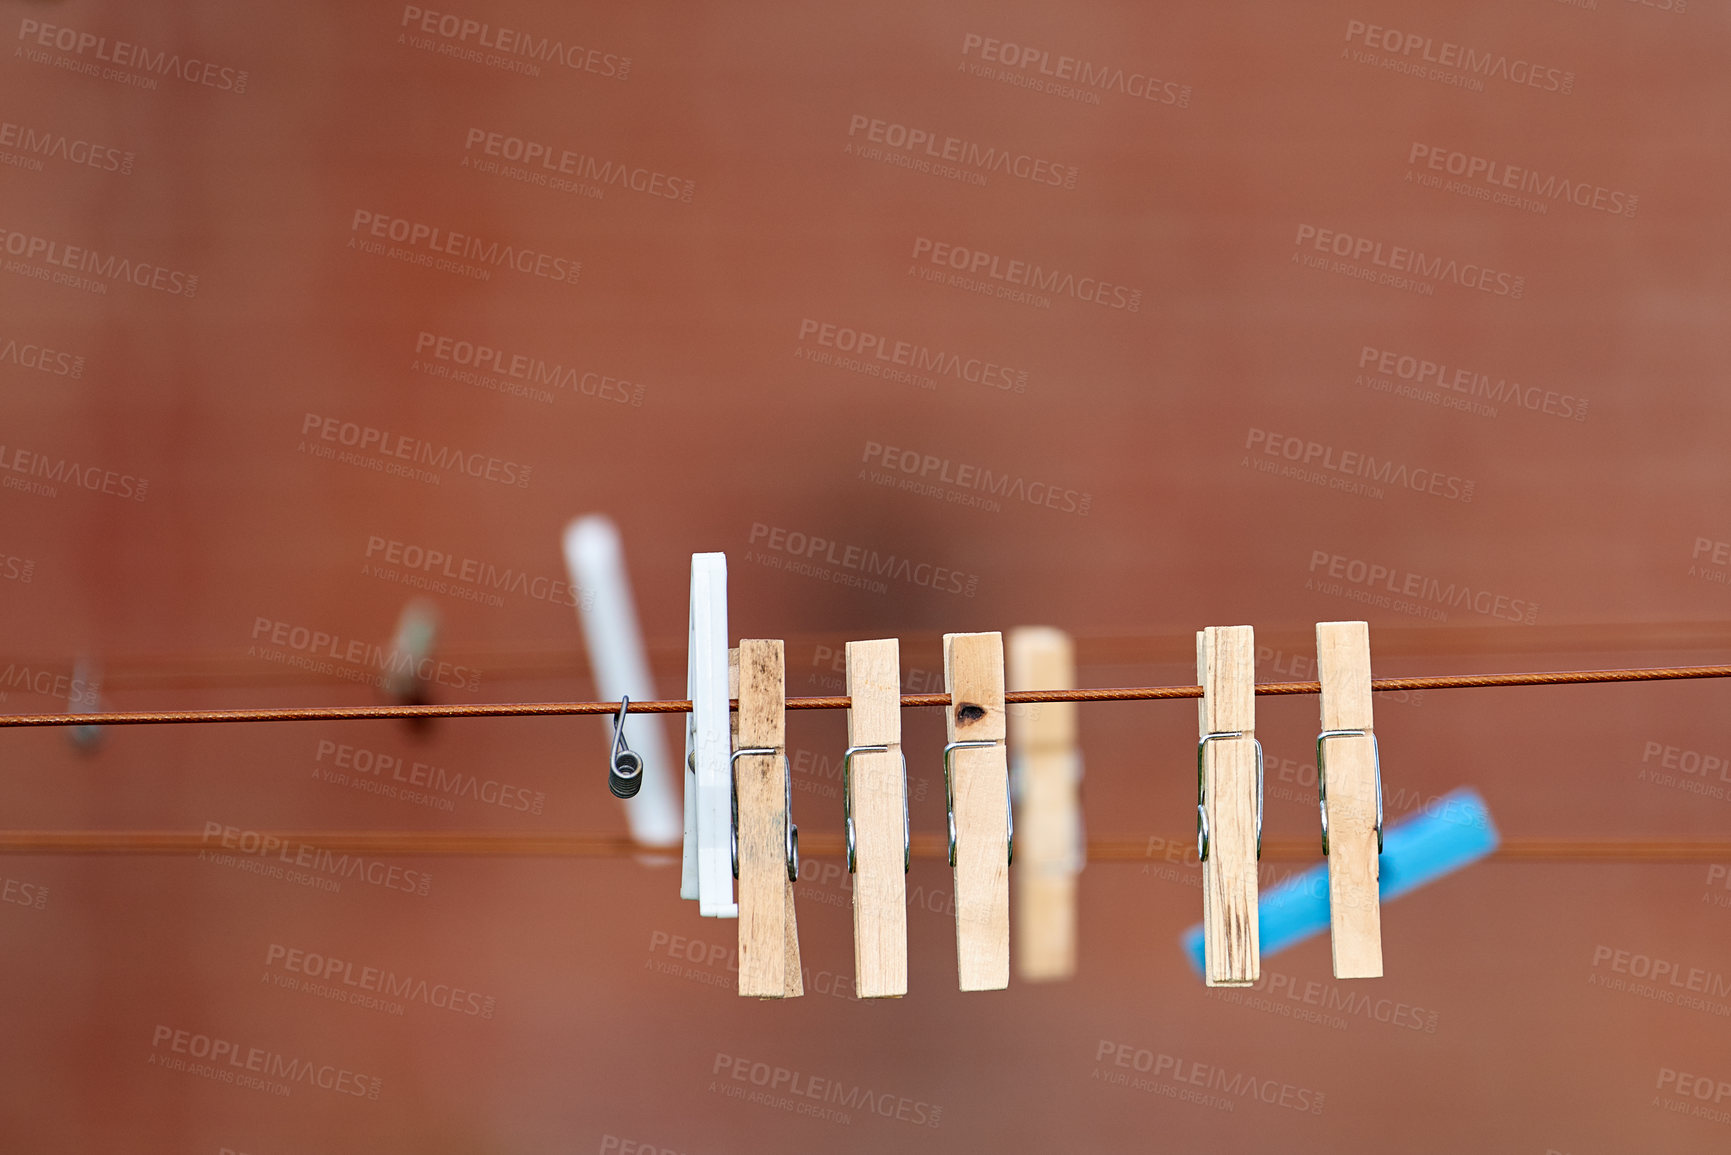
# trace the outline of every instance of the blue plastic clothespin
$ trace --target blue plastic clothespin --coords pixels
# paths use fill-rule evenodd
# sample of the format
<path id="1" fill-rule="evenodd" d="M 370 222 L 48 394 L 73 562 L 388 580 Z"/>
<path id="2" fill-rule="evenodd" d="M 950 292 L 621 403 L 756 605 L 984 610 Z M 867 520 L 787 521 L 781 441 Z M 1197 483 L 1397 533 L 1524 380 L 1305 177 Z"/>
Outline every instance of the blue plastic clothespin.
<path id="1" fill-rule="evenodd" d="M 1482 797 L 1473 788 L 1461 788 L 1441 798 L 1436 806 L 1387 826 L 1380 860 L 1379 898 L 1385 903 L 1488 856 L 1501 841 Z M 1262 956 L 1266 957 L 1328 929 L 1331 919 L 1326 861 L 1264 892 L 1258 906 Z M 1203 927 L 1197 923 L 1181 935 L 1182 949 L 1199 975 L 1204 962 Z"/>

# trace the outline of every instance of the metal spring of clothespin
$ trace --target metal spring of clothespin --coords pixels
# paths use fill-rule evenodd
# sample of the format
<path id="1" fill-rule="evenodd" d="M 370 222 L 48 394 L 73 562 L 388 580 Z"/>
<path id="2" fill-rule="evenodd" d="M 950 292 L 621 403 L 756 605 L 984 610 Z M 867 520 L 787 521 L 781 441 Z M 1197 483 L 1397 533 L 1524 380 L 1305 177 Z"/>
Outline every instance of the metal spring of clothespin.
<path id="1" fill-rule="evenodd" d="M 626 745 L 623 727 L 629 704 L 629 696 L 622 696 L 619 710 L 614 723 L 614 736 L 610 753 L 608 785 L 611 793 L 620 799 L 628 799 L 637 795 L 642 784 L 643 760 Z"/>
<path id="2" fill-rule="evenodd" d="M 851 758 L 858 753 L 888 752 L 889 745 L 861 745 L 848 747 L 844 752 L 843 771 L 843 803 L 846 840 L 846 857 L 849 873 L 856 873 L 856 833 L 852 810 L 851 787 Z M 905 752 L 901 757 L 902 769 L 902 786 L 904 849 L 904 874 L 911 870 L 911 829 L 907 796 L 907 768 Z"/>
<path id="3" fill-rule="evenodd" d="M 739 748 L 732 753 L 730 761 L 732 792 L 731 854 L 733 878 L 739 879 L 739 817 L 737 783 L 737 760 L 746 756 L 772 756 L 778 752 L 774 747 Z M 786 825 L 785 834 L 785 855 L 787 875 L 790 882 L 797 882 L 799 870 L 798 830 L 792 819 L 791 766 L 783 751 L 784 779 L 786 787 L 785 810 Z"/>
<path id="4" fill-rule="evenodd" d="M 948 824 L 948 860 L 951 867 L 956 866 L 957 833 L 952 775 L 952 764 L 953 752 L 958 749 L 987 748 L 999 745 L 996 740 L 962 740 L 949 743 L 943 748 L 943 756 Z M 1014 834 L 1013 805 L 1010 796 L 1010 783 L 1006 779 L 1007 863 L 1014 864 Z"/>
<path id="5" fill-rule="evenodd" d="M 1383 853 L 1383 833 L 1384 821 L 1382 779 L 1380 764 L 1380 756 L 1374 732 L 1366 729 L 1338 729 L 1324 731 L 1319 734 L 1317 741 L 1317 758 L 1322 851 L 1325 856 L 1329 854 L 1329 823 L 1328 816 L 1325 741 L 1330 738 L 1360 736 L 1367 737 L 1371 740 L 1375 775 L 1376 806 L 1375 813 L 1375 828 L 1378 855 Z"/>
<path id="6" fill-rule="evenodd" d="M 1198 788 L 1198 847 L 1199 861 L 1207 861 L 1209 852 L 1210 834 L 1206 808 L 1205 750 L 1210 741 L 1241 738 L 1246 736 L 1242 730 L 1209 733 L 1199 740 L 1197 750 Z M 1264 758 L 1260 741 L 1252 738 L 1256 761 L 1257 788 L 1255 829 L 1257 857 L 1260 858 L 1263 821 L 1264 783 Z M 1324 836 L 1326 848 L 1326 814 L 1324 820 Z"/>

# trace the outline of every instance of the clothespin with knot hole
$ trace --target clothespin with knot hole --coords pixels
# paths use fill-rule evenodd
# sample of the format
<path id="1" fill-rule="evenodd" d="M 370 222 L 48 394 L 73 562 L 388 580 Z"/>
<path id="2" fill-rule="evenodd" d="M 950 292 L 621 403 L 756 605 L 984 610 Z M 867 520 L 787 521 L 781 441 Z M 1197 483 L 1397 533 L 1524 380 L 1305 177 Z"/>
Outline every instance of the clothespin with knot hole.
<path id="1" fill-rule="evenodd" d="M 950 704 L 946 711 L 945 781 L 949 826 L 949 859 L 954 872 L 959 982 L 961 991 L 1006 989 L 1009 981 L 1009 868 L 1014 849 L 1007 762 L 1003 647 L 1001 633 L 945 634 L 944 665 Z"/>

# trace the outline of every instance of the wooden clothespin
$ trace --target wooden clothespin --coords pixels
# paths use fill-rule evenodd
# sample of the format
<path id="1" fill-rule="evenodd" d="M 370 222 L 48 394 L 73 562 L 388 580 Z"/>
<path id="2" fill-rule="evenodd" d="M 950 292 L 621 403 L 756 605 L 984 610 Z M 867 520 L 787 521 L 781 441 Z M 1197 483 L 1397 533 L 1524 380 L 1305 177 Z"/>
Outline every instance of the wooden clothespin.
<path id="1" fill-rule="evenodd" d="M 949 823 L 949 854 L 954 876 L 960 990 L 1005 989 L 1009 982 L 1009 872 L 1012 832 L 1008 792 L 1003 647 L 999 632 L 944 635 L 944 667 L 950 705 L 946 713 L 945 779 Z"/>
<path id="2" fill-rule="evenodd" d="M 1259 980 L 1258 867 L 1262 814 L 1262 754 L 1254 732 L 1254 640 L 1251 626 L 1208 627 L 1198 634 L 1198 678 L 1204 692 L 1199 706 L 1198 795 L 1199 854 L 1203 867 L 1205 979 L 1208 986 L 1248 986 Z"/>
<path id="3" fill-rule="evenodd" d="M 901 745 L 899 647 L 896 639 L 847 642 L 846 647 L 846 689 L 852 703 L 847 715 L 847 750 L 844 754 L 843 782 L 848 864 L 853 876 L 856 994 L 859 998 L 903 997 L 907 992 L 906 873 L 909 861 L 909 834 L 905 760 Z"/>
<path id="4" fill-rule="evenodd" d="M 1317 743 L 1317 766 L 1323 843 L 1328 869 L 1333 970 L 1336 978 L 1374 978 L 1383 975 L 1380 929 L 1379 874 L 1382 834 L 1382 795 L 1380 765 L 1373 725 L 1368 623 L 1360 621 L 1318 623 L 1316 627 L 1318 667 L 1321 690 L 1321 730 Z"/>
<path id="5" fill-rule="evenodd" d="M 732 755 L 735 798 L 735 866 L 738 882 L 739 995 L 772 998 L 800 996 L 803 989 L 793 896 L 798 867 L 797 832 L 792 823 L 790 770 L 785 749 L 784 645 L 781 640 L 742 640 L 737 651 L 738 744 Z"/>
<path id="6" fill-rule="evenodd" d="M 1074 702 L 1021 705 L 1010 708 L 1008 720 L 1019 842 L 1014 868 L 1017 976 L 1026 981 L 1048 981 L 1073 977 L 1076 968 L 1077 876 L 1086 858 L 1079 791 L 1082 765 L 1077 743 L 1078 706 Z M 1009 687 L 1014 690 L 1070 689 L 1076 686 L 1074 651 L 1069 634 L 1053 628 L 1021 628 L 1009 632 Z"/>

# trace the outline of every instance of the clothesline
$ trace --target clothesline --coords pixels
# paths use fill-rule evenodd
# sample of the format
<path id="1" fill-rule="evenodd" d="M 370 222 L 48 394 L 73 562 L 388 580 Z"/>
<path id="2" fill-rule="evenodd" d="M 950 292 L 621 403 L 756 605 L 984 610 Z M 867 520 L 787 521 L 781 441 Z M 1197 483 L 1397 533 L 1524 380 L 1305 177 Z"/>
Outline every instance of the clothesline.
<path id="1" fill-rule="evenodd" d="M 198 831 L 56 831 L 0 830 L 0 855 L 134 855 L 235 854 L 243 857 L 297 852 L 302 847 L 339 854 L 385 856 L 466 857 L 618 858 L 663 856 L 676 863 L 680 847 L 645 847 L 622 835 L 574 833 L 506 833 L 483 831 L 243 831 L 233 837 Z M 1492 857 L 1511 862 L 1583 863 L 1614 862 L 1661 864 L 1721 862 L 1731 858 L 1731 840 L 1673 839 L 1609 839 L 1515 837 L 1503 839 Z M 1091 837 L 1087 843 L 1087 861 L 1178 865 L 1164 854 L 1165 848 L 1195 848 L 1195 835 Z M 1321 861 L 1317 838 L 1267 838 L 1262 841 L 1263 861 Z M 808 857 L 840 857 L 845 851 L 841 834 L 801 833 L 801 847 Z M 910 843 L 915 858 L 945 859 L 948 851 L 944 835 L 914 834 Z M 1197 866 L 1192 852 L 1181 863 Z"/>
<path id="2" fill-rule="evenodd" d="M 262 708 L 221 710 L 137 711 L 0 715 L 0 727 L 16 727 L 296 721 L 335 721 L 392 718 L 547 716 L 618 714 L 620 702 L 591 701 L 587 702 L 484 703 L 366 706 Z M 1372 691 L 1398 691 L 1698 679 L 1731 677 L 1729 665 L 1466 675 L 1451 675 L 1372 679 Z M 1178 686 L 1010 691 L 1004 696 L 1007 705 L 1055 702 L 1093 702 L 1201 698 L 1200 685 Z M 1318 681 L 1258 683 L 1255 688 L 1257 696 L 1320 694 Z M 788 697 L 784 703 L 787 710 L 850 708 L 851 699 L 846 696 Z M 626 713 L 690 713 L 690 700 L 631 701 Z M 904 708 L 941 707 L 951 704 L 947 693 L 903 694 L 900 700 Z"/>

